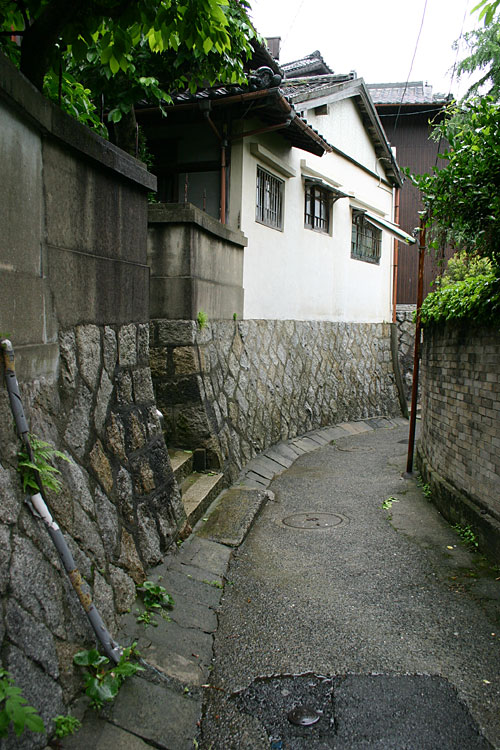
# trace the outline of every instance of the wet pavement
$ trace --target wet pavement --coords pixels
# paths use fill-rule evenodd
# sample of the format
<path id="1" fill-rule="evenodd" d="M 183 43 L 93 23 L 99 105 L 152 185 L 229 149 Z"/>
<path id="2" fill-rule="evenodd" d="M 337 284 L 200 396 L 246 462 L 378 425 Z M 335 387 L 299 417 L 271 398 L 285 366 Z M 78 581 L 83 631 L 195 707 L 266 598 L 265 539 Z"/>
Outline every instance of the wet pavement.
<path id="1" fill-rule="evenodd" d="M 252 749 L 295 750 L 301 748 L 443 750 L 500 747 L 500 572 L 463 545 L 459 537 L 440 516 L 413 479 L 403 480 L 408 427 L 400 422 L 374 425 L 378 429 L 344 431 L 310 452 L 292 456 L 293 445 L 258 463 L 247 474 L 246 486 L 268 486 L 273 493 L 230 563 L 215 638 L 214 667 L 207 686 L 199 747 L 208 750 Z M 281 457 L 289 466 L 272 481 L 271 461 L 279 462 Z M 310 723 L 302 727 L 300 716 Z"/>

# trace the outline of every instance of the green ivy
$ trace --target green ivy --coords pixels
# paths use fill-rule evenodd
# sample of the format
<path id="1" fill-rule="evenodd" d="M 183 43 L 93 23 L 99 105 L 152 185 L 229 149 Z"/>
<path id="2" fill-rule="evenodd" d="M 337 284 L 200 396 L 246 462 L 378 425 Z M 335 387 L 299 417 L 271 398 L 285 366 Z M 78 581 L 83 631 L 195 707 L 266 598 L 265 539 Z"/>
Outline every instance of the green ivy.
<path id="1" fill-rule="evenodd" d="M 456 281 L 429 294 L 424 301 L 421 310 L 421 320 L 423 325 L 427 325 L 449 321 L 473 321 L 481 324 L 500 326 L 500 270 L 496 269 L 489 273 L 477 276 L 469 276 L 462 280 Z"/>

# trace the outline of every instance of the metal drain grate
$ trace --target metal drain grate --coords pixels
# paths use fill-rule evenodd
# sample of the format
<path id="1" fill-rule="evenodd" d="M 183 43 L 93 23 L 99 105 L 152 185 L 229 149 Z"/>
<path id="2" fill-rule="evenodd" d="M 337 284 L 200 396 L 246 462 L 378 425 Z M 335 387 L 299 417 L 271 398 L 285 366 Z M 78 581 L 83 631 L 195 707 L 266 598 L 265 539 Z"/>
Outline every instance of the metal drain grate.
<path id="1" fill-rule="evenodd" d="M 287 526 L 295 528 L 316 530 L 335 527 L 346 521 L 344 517 L 338 514 L 318 512 L 312 512 L 306 513 L 298 513 L 284 518 L 282 522 Z"/>

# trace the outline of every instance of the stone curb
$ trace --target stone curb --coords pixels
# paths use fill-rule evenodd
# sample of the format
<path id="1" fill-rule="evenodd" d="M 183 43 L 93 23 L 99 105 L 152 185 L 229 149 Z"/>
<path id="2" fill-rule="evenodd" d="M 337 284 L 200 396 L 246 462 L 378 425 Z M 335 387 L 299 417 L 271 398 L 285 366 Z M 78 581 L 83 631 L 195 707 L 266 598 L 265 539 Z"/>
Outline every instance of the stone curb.
<path id="1" fill-rule="evenodd" d="M 271 447 L 247 464 L 238 481 L 220 496 L 208 513 L 215 511 L 222 495 L 237 491 L 260 490 L 261 502 L 255 502 L 253 518 L 246 520 L 237 541 L 220 536 L 227 544 L 200 537 L 195 533 L 179 548 L 168 553 L 163 563 L 149 571 L 149 578 L 163 585 L 176 603 L 171 613 L 171 622 L 164 624 L 160 618 L 158 627 L 145 630 L 132 613 L 123 618 L 120 636 L 125 645 L 136 639 L 144 661 L 145 671 L 128 680 L 111 706 L 98 715 L 90 709 L 75 711 L 75 715 L 85 713 L 81 730 L 75 735 L 64 739 L 64 750 L 87 750 L 90 745 L 100 750 L 145 750 L 148 746 L 167 750 L 192 750 L 196 744 L 202 712 L 204 691 L 209 690 L 214 636 L 217 626 L 217 613 L 223 593 L 223 584 L 234 548 L 243 542 L 262 506 L 271 494 L 264 491 L 275 477 L 287 469 L 299 456 L 317 449 L 335 440 L 376 429 L 388 429 L 408 424 L 407 419 L 379 417 L 316 430 L 303 436 Z"/>
<path id="2" fill-rule="evenodd" d="M 377 429 L 388 429 L 409 424 L 407 419 L 400 417 L 393 418 L 381 417 L 376 417 L 352 422 L 343 423 L 334 427 L 328 427 L 314 430 L 300 437 L 274 445 L 250 461 L 245 467 L 234 486 L 260 489 L 267 488 L 274 478 L 287 469 L 299 456 L 317 449 L 335 440 Z"/>

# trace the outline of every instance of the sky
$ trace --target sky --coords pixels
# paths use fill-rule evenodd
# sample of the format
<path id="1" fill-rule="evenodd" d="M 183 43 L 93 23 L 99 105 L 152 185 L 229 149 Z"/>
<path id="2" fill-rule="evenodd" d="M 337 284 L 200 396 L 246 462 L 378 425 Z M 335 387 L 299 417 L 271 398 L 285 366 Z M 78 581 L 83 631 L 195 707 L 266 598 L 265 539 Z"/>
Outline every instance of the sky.
<path id="1" fill-rule="evenodd" d="M 452 49 L 453 42 L 465 32 L 481 26 L 476 13 L 470 14 L 477 0 L 250 0 L 252 10 L 250 14 L 256 28 L 263 37 L 282 36 L 280 61 L 284 63 L 297 59 L 316 50 L 320 51 L 327 65 L 336 73 L 347 73 L 353 70 L 368 83 L 417 81 L 422 80 L 433 86 L 433 93 L 452 94 L 456 97 L 462 96 L 472 81 L 467 78 L 460 82 L 451 73 L 457 59 L 457 52 Z M 458 58 L 466 57 L 463 46 Z"/>

